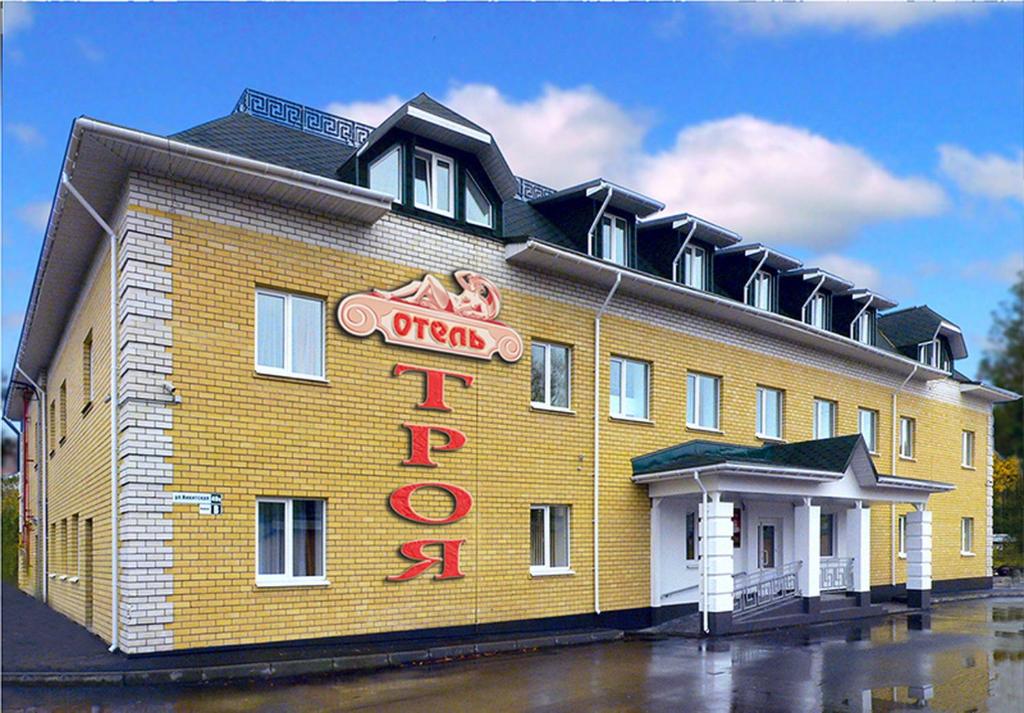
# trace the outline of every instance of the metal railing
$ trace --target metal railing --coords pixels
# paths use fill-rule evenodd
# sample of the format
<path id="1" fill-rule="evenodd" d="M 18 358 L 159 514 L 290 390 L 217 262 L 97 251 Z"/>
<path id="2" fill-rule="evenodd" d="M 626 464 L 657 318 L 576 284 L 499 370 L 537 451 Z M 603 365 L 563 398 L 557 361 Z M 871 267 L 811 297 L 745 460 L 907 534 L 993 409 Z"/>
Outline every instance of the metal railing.
<path id="1" fill-rule="evenodd" d="M 798 573 L 803 563 L 798 561 L 784 564 L 781 568 L 762 570 L 750 574 L 734 576 L 733 609 L 734 614 L 753 611 L 774 603 L 799 596 Z"/>
<path id="2" fill-rule="evenodd" d="M 850 558 L 822 559 L 820 565 L 820 591 L 852 590 L 853 582 L 853 560 Z"/>

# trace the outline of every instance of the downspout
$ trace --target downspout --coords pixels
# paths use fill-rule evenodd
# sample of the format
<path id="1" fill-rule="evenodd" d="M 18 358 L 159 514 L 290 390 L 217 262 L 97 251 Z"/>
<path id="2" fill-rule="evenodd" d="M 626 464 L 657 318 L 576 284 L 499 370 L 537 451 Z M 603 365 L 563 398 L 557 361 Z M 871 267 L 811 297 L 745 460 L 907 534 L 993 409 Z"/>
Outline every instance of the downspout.
<path id="1" fill-rule="evenodd" d="M 600 601 L 600 588 L 599 579 L 600 573 L 599 550 L 599 507 L 600 485 L 600 376 L 601 354 L 601 320 L 621 282 L 622 273 L 617 273 L 615 281 L 596 315 L 594 325 L 594 372 L 593 376 L 594 386 L 594 439 L 593 450 L 594 454 L 593 499 L 593 548 L 594 570 L 594 606 L 595 614 L 601 614 Z"/>
<path id="2" fill-rule="evenodd" d="M 118 451 L 118 316 L 117 303 L 118 281 L 117 277 L 118 257 L 116 234 L 97 212 L 84 198 L 73 185 L 65 173 L 61 175 L 61 182 L 103 230 L 107 234 L 110 244 L 110 304 L 109 309 L 110 331 L 110 359 L 109 378 L 110 400 L 110 456 L 111 504 L 111 616 L 112 627 L 110 652 L 119 648 L 119 555 Z"/>
<path id="3" fill-rule="evenodd" d="M 826 280 L 826 276 L 822 275 L 822 276 L 812 292 L 802 305 L 801 308 L 801 319 L 804 319 L 804 315 L 807 307 L 818 293 Z"/>
<path id="4" fill-rule="evenodd" d="M 906 386 L 918 370 L 918 365 L 915 364 L 911 372 L 892 394 L 891 409 L 892 428 L 891 451 L 891 474 L 895 477 L 897 468 L 898 439 L 897 406 L 897 396 Z M 890 531 L 891 553 L 891 585 L 896 586 L 896 563 L 898 546 L 896 528 L 897 519 L 896 512 L 896 503 L 892 502 L 890 506 Z"/>
<path id="5" fill-rule="evenodd" d="M 849 334 L 850 338 L 853 339 L 853 331 L 855 326 L 860 318 L 871 305 L 875 296 L 874 294 L 870 294 L 867 301 L 851 322 Z M 910 373 L 912 377 L 914 372 Z M 916 372 L 916 365 L 915 370 Z"/>
<path id="6" fill-rule="evenodd" d="M 677 282 L 684 282 L 680 279 L 679 268 L 679 264 L 683 257 L 684 252 L 694 234 L 698 224 L 692 217 L 687 219 L 692 225 L 686 237 L 680 247 L 672 263 L 673 280 Z"/>
<path id="7" fill-rule="evenodd" d="M 709 619 L 707 594 L 708 594 L 707 558 L 706 553 L 706 540 L 705 536 L 708 499 L 708 492 L 699 477 L 699 471 L 694 471 L 694 479 L 702 491 L 702 508 L 701 515 L 698 519 L 698 534 L 700 545 L 700 556 L 702 564 L 700 574 L 702 580 L 701 589 L 702 629 L 705 634 L 709 634 Z"/>
<path id="8" fill-rule="evenodd" d="M 606 209 L 614 193 L 614 187 L 609 185 L 608 192 L 597 213 L 587 234 L 588 242 L 588 255 L 595 256 L 593 247 L 594 233 L 605 212 Z"/>
<path id="9" fill-rule="evenodd" d="M 40 554 L 42 599 L 44 603 L 48 601 L 48 521 L 47 482 L 49 453 L 47 440 L 48 434 L 46 391 L 38 386 L 24 371 L 19 365 L 15 367 L 35 393 L 39 405 L 40 446 L 40 520 L 39 531 L 41 539 Z"/>

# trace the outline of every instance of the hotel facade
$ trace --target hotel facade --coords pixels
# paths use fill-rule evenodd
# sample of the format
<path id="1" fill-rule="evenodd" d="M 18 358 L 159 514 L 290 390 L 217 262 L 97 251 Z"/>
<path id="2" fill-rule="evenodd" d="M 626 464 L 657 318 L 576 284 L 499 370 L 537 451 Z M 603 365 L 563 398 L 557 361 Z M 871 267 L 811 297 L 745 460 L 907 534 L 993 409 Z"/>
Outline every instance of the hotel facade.
<path id="1" fill-rule="evenodd" d="M 927 608 L 931 592 L 991 586 L 992 405 L 1018 396 L 966 378 L 955 369 L 967 346 L 954 320 L 922 306 L 901 309 L 887 297 L 687 213 L 663 217 L 659 201 L 602 179 L 556 190 L 515 176 L 490 132 L 422 94 L 373 127 L 247 89 L 231 114 L 166 138 L 82 117 L 73 123 L 4 411 L 22 424 L 19 585 L 127 654 L 312 639 L 474 633 L 600 625 L 634 629 L 700 611 L 695 627 L 710 635 L 878 613 L 873 603 L 898 597 Z"/>

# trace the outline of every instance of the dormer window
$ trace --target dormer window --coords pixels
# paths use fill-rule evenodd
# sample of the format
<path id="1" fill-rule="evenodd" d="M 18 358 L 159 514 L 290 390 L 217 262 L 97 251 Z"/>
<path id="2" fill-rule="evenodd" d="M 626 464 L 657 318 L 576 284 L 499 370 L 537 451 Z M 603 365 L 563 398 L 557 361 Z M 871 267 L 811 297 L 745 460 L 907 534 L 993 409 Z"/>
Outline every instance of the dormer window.
<path id="1" fill-rule="evenodd" d="M 488 228 L 493 228 L 493 206 L 470 172 L 465 171 L 465 206 L 466 222 Z"/>
<path id="2" fill-rule="evenodd" d="M 774 299 L 774 280 L 772 275 L 765 271 L 758 271 L 754 275 L 747 287 L 746 294 L 746 303 L 751 306 L 770 312 Z"/>
<path id="3" fill-rule="evenodd" d="M 940 340 L 936 339 L 929 342 L 923 343 L 918 346 L 918 361 L 923 364 L 949 372 L 951 369 L 951 361 L 948 352 L 944 349 Z"/>
<path id="4" fill-rule="evenodd" d="M 620 217 L 604 215 L 601 222 L 601 246 L 602 252 L 600 257 L 616 264 L 625 266 L 627 262 L 627 222 Z"/>
<path id="5" fill-rule="evenodd" d="M 704 248 L 697 246 L 691 245 L 686 247 L 683 254 L 682 267 L 682 283 L 690 287 L 702 290 L 706 290 L 706 252 Z"/>
<path id="6" fill-rule="evenodd" d="M 869 345 L 873 344 L 873 335 L 874 331 L 873 326 L 873 311 L 865 310 L 856 318 L 851 327 L 851 338 L 858 342 Z"/>
<path id="7" fill-rule="evenodd" d="M 811 298 L 804 308 L 803 320 L 807 324 L 820 329 L 826 329 L 827 301 L 827 295 L 818 293 Z"/>
<path id="8" fill-rule="evenodd" d="M 397 201 L 402 201 L 402 175 L 401 164 L 402 153 L 400 145 L 395 145 L 369 164 L 369 188 L 390 195 Z"/>
<path id="9" fill-rule="evenodd" d="M 417 149 L 413 157 L 414 206 L 450 217 L 454 216 L 453 202 L 454 188 L 454 162 L 449 158 L 438 154 Z"/>

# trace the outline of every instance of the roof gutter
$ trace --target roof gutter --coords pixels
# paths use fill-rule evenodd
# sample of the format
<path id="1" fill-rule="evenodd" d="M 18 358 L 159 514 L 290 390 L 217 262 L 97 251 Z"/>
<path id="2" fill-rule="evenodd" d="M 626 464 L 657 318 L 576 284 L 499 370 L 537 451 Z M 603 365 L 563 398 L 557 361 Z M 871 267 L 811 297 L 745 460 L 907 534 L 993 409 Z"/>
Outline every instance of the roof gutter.
<path id="1" fill-rule="evenodd" d="M 730 474 L 749 475 L 761 475 L 821 481 L 837 480 L 843 477 L 843 473 L 822 470 L 771 466 L 764 466 L 727 461 L 713 465 L 656 472 L 631 476 L 634 483 L 643 484 L 669 479 L 675 477 L 691 477 L 698 472 L 704 475 L 711 475 L 723 472 Z"/>
<path id="2" fill-rule="evenodd" d="M 698 224 L 694 218 L 685 219 L 693 224 L 691 227 L 672 262 L 673 276 L 673 280 L 677 282 L 683 282 L 679 270 L 679 265 L 684 253 L 694 234 Z M 686 224 L 685 220 L 679 227 L 680 230 Z"/>

